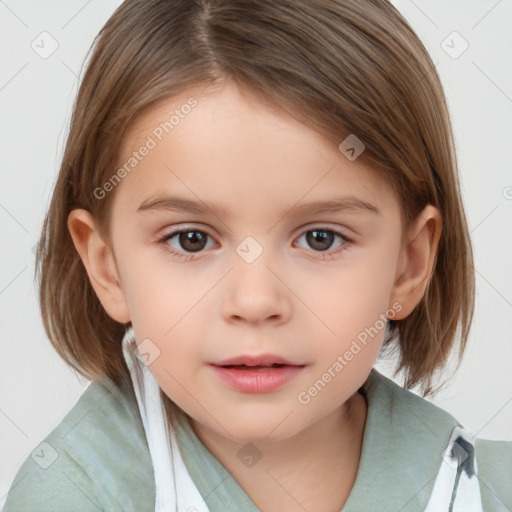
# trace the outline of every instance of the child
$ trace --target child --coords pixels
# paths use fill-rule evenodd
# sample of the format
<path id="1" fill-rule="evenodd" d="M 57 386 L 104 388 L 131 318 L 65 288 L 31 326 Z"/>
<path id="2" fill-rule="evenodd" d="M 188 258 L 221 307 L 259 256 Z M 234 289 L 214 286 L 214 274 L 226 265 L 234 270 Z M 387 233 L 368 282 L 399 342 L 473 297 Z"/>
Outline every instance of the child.
<path id="1" fill-rule="evenodd" d="M 434 392 L 434 379 L 458 338 L 462 357 L 473 313 L 474 281 L 471 245 L 460 193 L 449 118 L 439 78 L 425 48 L 398 12 L 386 0 L 228 0 L 126 0 L 98 36 L 75 105 L 64 158 L 38 249 L 41 306 L 45 328 L 54 348 L 74 368 L 93 381 L 72 410 L 38 448 L 40 460 L 32 456 L 21 466 L 7 498 L 5 512 L 37 511 L 341 511 L 478 511 L 511 510 L 512 443 L 478 440 L 447 413 L 371 368 L 383 349 L 397 347 L 406 388 L 420 385 L 425 396 Z"/>

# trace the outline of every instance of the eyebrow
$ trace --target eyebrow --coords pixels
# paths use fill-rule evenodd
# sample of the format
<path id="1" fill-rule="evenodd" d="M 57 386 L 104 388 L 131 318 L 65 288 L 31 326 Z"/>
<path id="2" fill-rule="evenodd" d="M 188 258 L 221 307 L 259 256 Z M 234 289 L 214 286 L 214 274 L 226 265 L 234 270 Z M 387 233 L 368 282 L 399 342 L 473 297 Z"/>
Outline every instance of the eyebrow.
<path id="1" fill-rule="evenodd" d="M 136 212 L 165 211 L 183 212 L 187 213 L 205 215 L 212 213 L 217 216 L 224 217 L 229 216 L 230 212 L 226 205 L 219 203 L 210 203 L 203 201 L 195 201 L 175 196 L 158 196 L 158 197 L 146 199 L 138 208 Z M 352 195 L 336 198 L 328 200 L 316 201 L 296 206 L 292 205 L 282 212 L 282 217 L 293 211 L 294 215 L 317 214 L 341 212 L 356 213 L 372 213 L 377 215 L 381 214 L 377 207 Z"/>

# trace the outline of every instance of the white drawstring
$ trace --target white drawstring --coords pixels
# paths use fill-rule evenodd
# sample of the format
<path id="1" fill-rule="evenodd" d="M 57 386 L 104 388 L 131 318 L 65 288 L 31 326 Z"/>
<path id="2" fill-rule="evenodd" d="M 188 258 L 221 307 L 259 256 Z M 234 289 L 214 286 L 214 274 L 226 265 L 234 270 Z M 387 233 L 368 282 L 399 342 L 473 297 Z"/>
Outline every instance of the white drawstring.
<path id="1" fill-rule="evenodd" d="M 474 438 L 470 431 L 460 426 L 456 426 L 452 431 L 447 448 L 443 454 L 443 458 L 427 507 L 424 512 L 483 512 L 481 500 L 480 487 L 478 477 L 478 468 L 474 448 Z"/>
<path id="2" fill-rule="evenodd" d="M 159 385 L 140 355 L 134 338 L 133 327 L 129 326 L 123 340 L 123 354 L 130 372 L 144 428 L 153 465 L 155 484 L 155 512 L 208 512 L 208 508 L 191 478 L 187 470 L 176 442 L 175 436 L 170 430 L 166 418 L 165 409 L 161 399 Z"/>

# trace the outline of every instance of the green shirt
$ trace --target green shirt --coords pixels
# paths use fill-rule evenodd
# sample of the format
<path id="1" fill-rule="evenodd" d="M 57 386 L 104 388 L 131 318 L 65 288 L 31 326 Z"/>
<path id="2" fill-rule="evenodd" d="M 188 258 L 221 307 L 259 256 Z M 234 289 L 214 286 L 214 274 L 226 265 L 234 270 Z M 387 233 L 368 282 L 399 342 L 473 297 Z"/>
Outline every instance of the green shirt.
<path id="1" fill-rule="evenodd" d="M 4 512 L 95 512 L 99 510 L 111 512 L 154 512 L 155 488 L 152 464 L 136 399 L 130 384 L 117 388 L 108 378 L 90 384 L 77 403 L 61 422 L 29 456 L 18 471 L 7 496 Z M 368 412 L 359 467 L 355 483 L 342 512 L 424 512 L 452 430 L 458 423 L 451 415 L 422 398 L 404 389 L 373 369 L 361 391 L 368 404 Z M 176 414 L 177 439 L 186 466 L 196 486 L 211 512 L 251 512 L 259 510 L 229 473 L 196 436 L 184 414 Z M 477 440 L 475 444 L 483 509 L 494 512 L 512 510 L 512 441 Z"/>

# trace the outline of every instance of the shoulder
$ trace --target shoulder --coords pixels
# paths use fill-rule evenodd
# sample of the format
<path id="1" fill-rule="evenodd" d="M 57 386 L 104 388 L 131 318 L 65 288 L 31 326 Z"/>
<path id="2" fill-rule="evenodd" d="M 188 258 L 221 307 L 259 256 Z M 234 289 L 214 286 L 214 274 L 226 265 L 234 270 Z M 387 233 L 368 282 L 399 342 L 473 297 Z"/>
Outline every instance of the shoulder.
<path id="1" fill-rule="evenodd" d="M 484 510 L 497 510 L 509 511 L 512 507 L 512 441 L 498 441 L 483 439 L 477 439 L 475 443 L 475 447 L 480 485 Z"/>
<path id="2" fill-rule="evenodd" d="M 412 392 L 403 388 L 374 369 L 361 390 L 372 401 L 367 414 L 372 414 L 372 422 L 379 427 L 374 429 L 380 443 L 384 443 L 388 448 L 382 448 L 382 460 L 399 462 L 402 468 L 407 468 L 406 472 L 401 471 L 401 478 L 405 478 L 412 487 L 415 480 L 426 486 L 419 492 L 425 502 L 432 489 L 433 481 L 432 477 L 437 474 L 442 465 L 454 427 L 463 427 L 459 421 L 446 411 Z M 473 442 L 473 452 L 476 460 L 483 510 L 509 510 L 512 503 L 512 441 L 494 441 L 476 438 Z"/>
<path id="3" fill-rule="evenodd" d="M 55 512 L 72 510 L 76 512 L 106 510 L 113 511 L 154 510 L 154 489 L 153 470 L 142 423 L 133 391 L 128 383 L 118 387 L 108 378 L 90 384 L 75 405 L 52 432 L 35 448 L 19 469 L 8 493 L 4 512 L 49 511 Z"/>
<path id="4" fill-rule="evenodd" d="M 381 413 L 388 415 L 393 422 L 396 429 L 401 427 L 411 435 L 411 426 L 421 426 L 420 431 L 430 432 L 446 446 L 453 428 L 460 424 L 451 414 L 422 397 L 413 392 L 403 388 L 373 368 L 369 377 L 365 383 L 364 388 L 374 400 L 377 408 L 381 409 Z"/>

